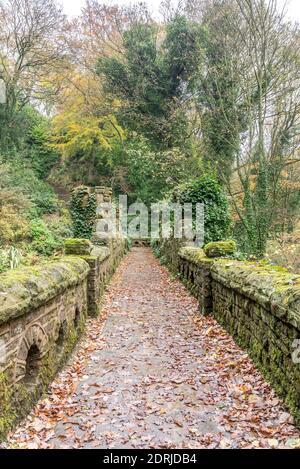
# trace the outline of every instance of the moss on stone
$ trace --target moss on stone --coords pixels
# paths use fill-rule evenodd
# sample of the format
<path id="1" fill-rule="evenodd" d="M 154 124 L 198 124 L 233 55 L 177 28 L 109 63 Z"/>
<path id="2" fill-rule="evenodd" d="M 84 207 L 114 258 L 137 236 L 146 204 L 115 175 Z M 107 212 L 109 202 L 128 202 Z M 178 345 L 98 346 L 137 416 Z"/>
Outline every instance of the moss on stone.
<path id="1" fill-rule="evenodd" d="M 83 285 L 88 286 L 88 295 L 92 295 L 87 308 L 91 308 L 93 304 L 98 305 L 99 301 L 99 292 L 103 291 L 105 285 L 115 269 L 125 249 L 120 249 L 117 245 L 110 250 L 106 247 L 97 248 L 87 255 L 66 256 L 58 260 L 45 263 L 38 266 L 19 269 L 0 275 L 0 325 L 13 319 L 34 311 L 65 292 L 70 288 Z M 72 352 L 78 340 L 79 336 L 83 333 L 87 316 L 87 309 L 79 315 L 67 320 L 67 326 L 63 336 L 63 341 L 58 341 L 55 332 L 49 336 L 49 349 L 42 359 L 38 360 L 38 368 L 34 377 L 30 377 L 30 384 L 26 378 L 17 383 L 13 382 L 13 369 L 0 375 L 0 438 L 3 439 L 9 430 L 15 426 L 22 418 L 26 416 L 36 402 L 45 392 L 58 371 L 63 365 Z M 105 261 L 99 270 L 97 264 Z M 100 285 L 93 284 L 100 281 Z"/>
<path id="2" fill-rule="evenodd" d="M 236 261 L 232 260 L 220 259 L 213 263 L 211 270 L 212 276 L 214 280 L 226 286 L 235 290 L 266 308 L 271 309 L 273 314 L 283 319 L 288 323 L 295 327 L 300 328 L 300 275 L 289 273 L 287 269 L 261 263 Z"/>
<path id="3" fill-rule="evenodd" d="M 38 373 L 36 379 L 38 385 L 33 387 L 27 385 L 22 381 L 13 385 L 4 373 L 0 373 L 0 441 L 5 439 L 8 432 L 30 412 L 33 406 L 45 393 L 56 374 L 68 360 L 85 328 L 85 323 L 87 314 L 84 311 L 76 328 L 73 323 L 69 324 L 67 335 L 59 353 L 55 343 L 46 355 L 41 359 Z"/>
<path id="4" fill-rule="evenodd" d="M 199 248 L 191 247 L 182 247 L 179 251 L 179 257 L 183 259 L 194 263 L 198 263 L 200 261 L 206 261 L 205 255 L 203 249 Z"/>
<path id="5" fill-rule="evenodd" d="M 81 239 L 71 238 L 65 240 L 64 245 L 66 255 L 88 255 L 92 252 L 93 247 L 92 243 L 89 240 L 85 239 Z"/>
<path id="6" fill-rule="evenodd" d="M 210 295 L 211 303 L 210 309 L 218 322 L 234 337 L 236 342 L 248 352 L 258 368 L 280 397 L 282 397 L 295 419 L 296 424 L 300 427 L 300 367 L 291 361 L 292 342 L 299 337 L 300 325 L 300 275 L 291 274 L 286 268 L 272 265 L 266 261 L 255 262 L 249 261 L 242 261 L 226 258 L 208 258 L 203 250 L 187 247 L 176 250 L 171 241 L 166 250 L 162 247 L 162 253 L 166 255 L 168 259 L 175 259 L 184 284 L 191 290 L 195 289 L 201 303 L 205 297 L 202 290 L 204 286 Z"/>
<path id="7" fill-rule="evenodd" d="M 4 323 L 13 318 L 18 317 L 46 303 L 67 289 L 78 284 L 87 277 L 89 270 L 89 266 L 82 258 L 69 256 L 61 258 L 59 261 L 51 261 L 40 265 L 36 267 L 29 267 L 12 270 L 0 275 L 0 324 Z"/>
<path id="8" fill-rule="evenodd" d="M 274 350 L 270 353 L 265 351 L 262 344 L 255 337 L 251 336 L 249 341 L 239 328 L 237 332 L 233 326 L 234 323 L 231 323 L 223 316 L 217 313 L 216 318 L 221 325 L 234 337 L 236 343 L 245 350 L 247 350 L 253 361 L 277 394 L 279 396 L 283 399 L 287 407 L 295 419 L 296 425 L 300 425 L 299 393 L 297 390 L 297 383 L 293 380 L 289 379 L 281 369 L 278 363 L 281 358 L 281 353 Z"/>
<path id="9" fill-rule="evenodd" d="M 92 248 L 90 252 L 86 254 L 78 252 L 76 255 L 77 255 L 85 261 L 90 265 L 92 265 L 96 263 L 97 262 L 101 263 L 107 259 L 111 258 L 111 251 L 108 247 L 104 246 L 96 246 L 92 245 Z M 117 264 L 119 261 L 119 259 L 117 259 Z"/>
<path id="10" fill-rule="evenodd" d="M 223 257 L 230 256 L 234 254 L 237 250 L 237 246 L 234 240 L 226 240 L 226 241 L 212 242 L 207 244 L 204 248 L 204 252 L 206 256 L 210 258 Z"/>

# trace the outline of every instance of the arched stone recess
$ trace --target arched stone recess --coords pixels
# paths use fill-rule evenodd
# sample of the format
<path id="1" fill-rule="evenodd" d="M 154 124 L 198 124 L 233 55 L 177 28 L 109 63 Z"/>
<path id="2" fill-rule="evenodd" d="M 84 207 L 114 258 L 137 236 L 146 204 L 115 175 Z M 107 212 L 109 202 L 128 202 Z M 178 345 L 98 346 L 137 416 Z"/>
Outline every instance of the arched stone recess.
<path id="1" fill-rule="evenodd" d="M 49 349 L 49 342 L 48 337 L 43 327 L 38 323 L 34 323 L 27 328 L 24 333 L 20 342 L 16 359 L 15 364 L 14 381 L 17 383 L 24 379 L 29 381 L 34 378 L 35 374 L 37 374 L 39 368 L 40 360 L 45 356 Z"/>

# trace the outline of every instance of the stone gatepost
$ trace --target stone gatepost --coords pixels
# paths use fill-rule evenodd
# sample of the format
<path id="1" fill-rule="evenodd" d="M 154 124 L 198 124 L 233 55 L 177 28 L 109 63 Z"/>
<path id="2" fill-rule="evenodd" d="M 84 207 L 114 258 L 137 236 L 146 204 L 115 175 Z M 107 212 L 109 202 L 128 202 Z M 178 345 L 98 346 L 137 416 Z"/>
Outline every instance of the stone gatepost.
<path id="1" fill-rule="evenodd" d="M 102 186 L 98 186 L 92 189 L 96 196 L 97 209 L 96 214 L 96 221 L 95 219 L 92 241 L 93 245 L 104 246 L 109 246 L 111 240 L 110 239 L 109 235 L 106 237 L 102 235 L 99 236 L 98 229 L 97 229 L 99 222 L 103 220 L 108 218 L 109 214 L 109 207 L 106 208 L 104 204 L 112 204 L 112 197 L 113 193 L 112 188 Z"/>
<path id="2" fill-rule="evenodd" d="M 98 206 L 102 203 L 112 203 L 112 195 L 113 193 L 112 188 L 101 186 L 96 186 L 93 190 L 96 195 L 97 205 Z"/>

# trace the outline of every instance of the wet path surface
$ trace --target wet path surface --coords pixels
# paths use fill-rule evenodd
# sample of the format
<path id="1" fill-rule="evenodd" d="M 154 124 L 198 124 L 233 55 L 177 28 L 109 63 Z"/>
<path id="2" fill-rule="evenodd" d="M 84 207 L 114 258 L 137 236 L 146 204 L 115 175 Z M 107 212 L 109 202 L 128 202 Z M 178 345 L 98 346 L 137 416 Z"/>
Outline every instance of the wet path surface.
<path id="1" fill-rule="evenodd" d="M 104 298 L 102 318 L 89 321 L 86 334 L 77 349 L 69 365 L 58 377 L 52 385 L 47 396 L 39 402 L 34 411 L 10 438 L 9 445 L 27 448 L 224 448 L 300 447 L 299 432 L 293 427 L 291 417 L 244 352 L 236 346 L 230 336 L 211 318 L 201 318 L 198 314 L 197 303 L 178 280 L 174 280 L 148 249 L 136 249 L 131 252 L 121 264 Z"/>

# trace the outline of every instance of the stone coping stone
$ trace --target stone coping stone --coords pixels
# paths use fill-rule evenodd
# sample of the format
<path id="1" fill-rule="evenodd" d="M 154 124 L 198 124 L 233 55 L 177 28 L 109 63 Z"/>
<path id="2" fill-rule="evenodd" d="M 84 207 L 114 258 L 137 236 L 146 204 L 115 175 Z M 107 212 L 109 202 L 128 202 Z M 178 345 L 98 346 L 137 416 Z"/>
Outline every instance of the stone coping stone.
<path id="1" fill-rule="evenodd" d="M 212 258 L 225 257 L 232 256 L 237 250 L 237 246 L 235 241 L 231 240 L 227 240 L 225 241 L 211 242 L 204 246 L 204 252 L 207 257 Z"/>
<path id="2" fill-rule="evenodd" d="M 191 262 L 195 264 L 199 264 L 203 262 L 208 263 L 212 263 L 216 260 L 211 258 L 206 257 L 203 249 L 194 247 L 182 247 L 178 252 L 180 258 L 187 261 Z"/>
<path id="3" fill-rule="evenodd" d="M 67 289 L 77 285 L 83 281 L 87 276 L 90 269 L 88 264 L 80 257 L 66 256 L 57 260 L 44 263 L 37 266 L 20 268 L 4 273 L 0 275 L 0 325 L 10 320 L 21 316 L 38 308 L 65 291 Z"/>
<path id="4" fill-rule="evenodd" d="M 102 246 L 93 246 L 93 248 L 90 254 L 91 255 L 81 255 L 80 257 L 88 262 L 91 261 L 96 261 L 103 262 L 110 257 L 112 253 L 110 249 L 108 247 Z"/>

